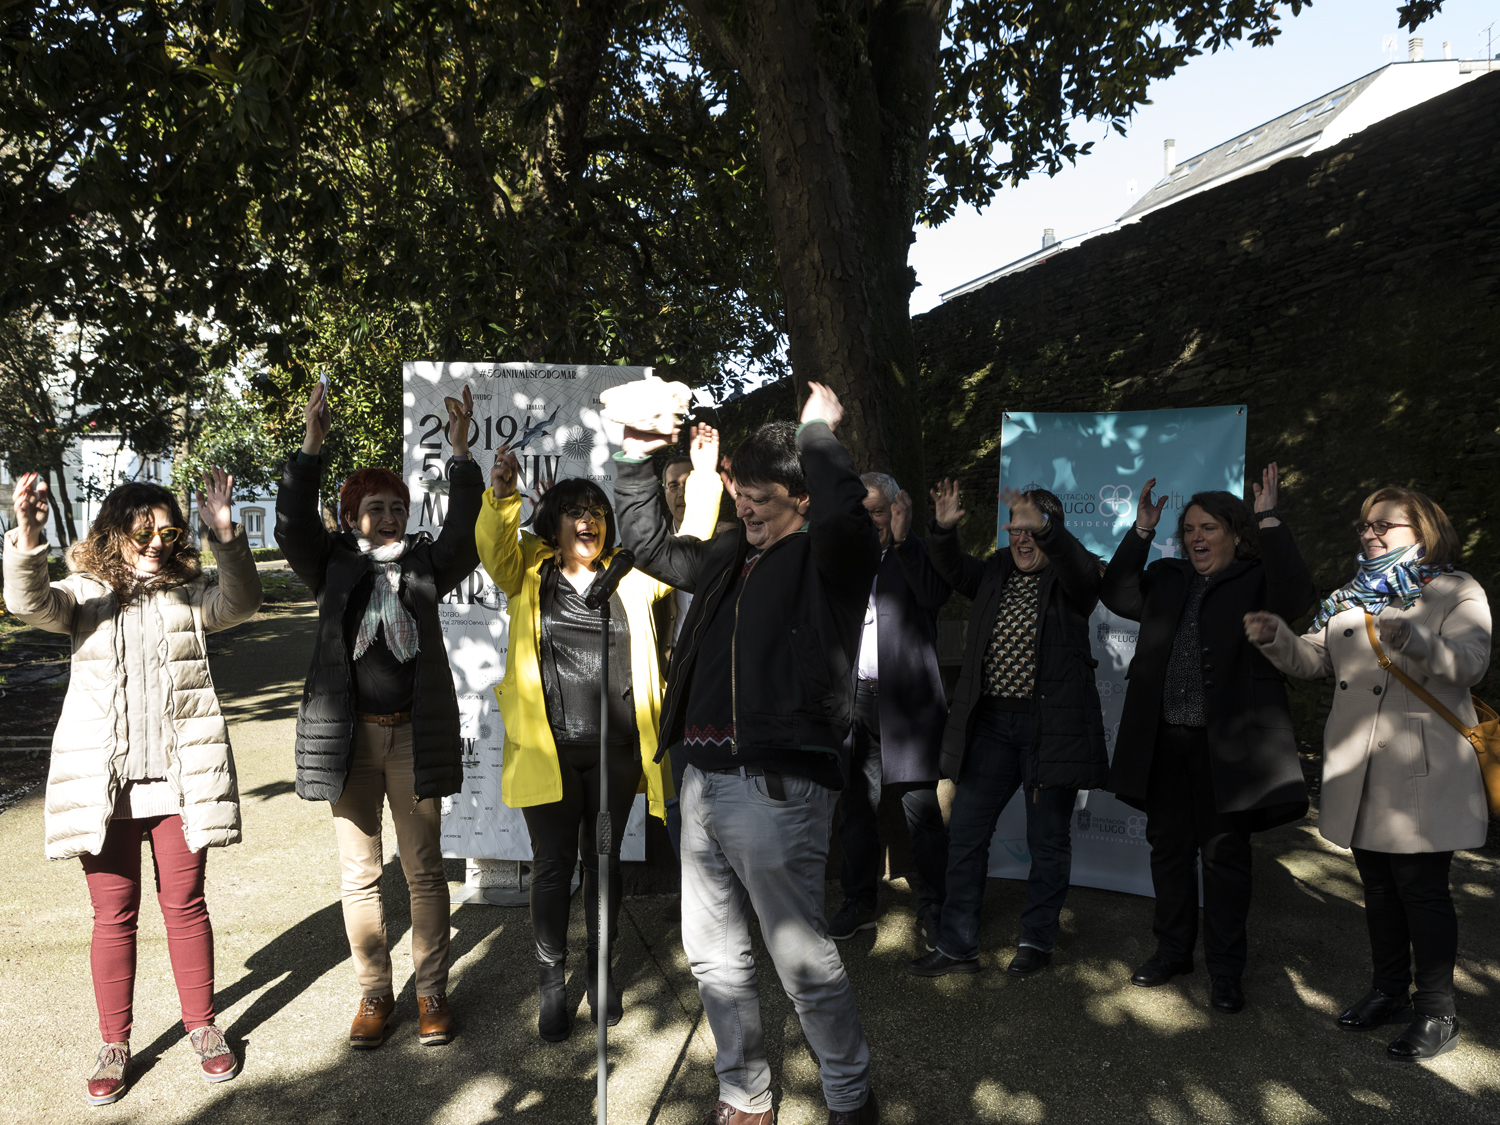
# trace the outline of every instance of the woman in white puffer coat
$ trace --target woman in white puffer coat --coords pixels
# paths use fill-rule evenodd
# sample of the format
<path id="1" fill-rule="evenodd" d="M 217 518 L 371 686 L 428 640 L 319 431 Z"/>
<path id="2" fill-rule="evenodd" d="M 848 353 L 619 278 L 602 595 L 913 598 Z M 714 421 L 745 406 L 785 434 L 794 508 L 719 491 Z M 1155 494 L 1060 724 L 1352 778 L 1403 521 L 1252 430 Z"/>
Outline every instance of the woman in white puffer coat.
<path id="1" fill-rule="evenodd" d="M 8 610 L 32 626 L 71 635 L 73 653 L 69 687 L 54 738 L 45 802 L 45 848 L 48 859 L 81 858 L 94 910 L 91 968 L 104 1043 L 86 1087 L 88 1102 L 103 1106 L 119 1099 L 126 1090 L 141 883 L 141 840 L 149 838 L 185 1028 L 206 1079 L 220 1082 L 235 1076 L 239 1064 L 213 1020 L 213 934 L 203 894 L 207 848 L 240 840 L 239 798 L 226 726 L 210 679 L 205 634 L 246 621 L 261 605 L 261 587 L 245 534 L 231 521 L 232 478 L 217 469 L 197 497 L 219 571 L 217 586 L 204 577 L 176 497 L 158 485 L 128 482 L 108 494 L 87 536 L 68 551 L 69 578 L 49 583 L 45 535 L 48 507 L 46 483 L 27 473 L 15 485 L 16 528 L 5 535 L 4 594 Z"/>

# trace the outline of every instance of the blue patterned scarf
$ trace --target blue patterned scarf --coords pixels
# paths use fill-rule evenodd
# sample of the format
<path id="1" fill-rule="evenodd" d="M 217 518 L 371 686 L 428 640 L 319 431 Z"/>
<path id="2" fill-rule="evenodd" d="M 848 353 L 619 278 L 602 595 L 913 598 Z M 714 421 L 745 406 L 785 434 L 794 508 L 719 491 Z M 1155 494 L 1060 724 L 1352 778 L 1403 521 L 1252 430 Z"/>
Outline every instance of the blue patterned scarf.
<path id="1" fill-rule="evenodd" d="M 1453 570 L 1452 564 L 1442 567 L 1421 563 L 1425 548 L 1420 544 L 1412 544 L 1373 558 L 1359 556 L 1359 572 L 1354 579 L 1322 601 L 1309 632 L 1318 632 L 1334 616 L 1344 610 L 1354 608 L 1364 609 L 1377 616 L 1390 605 L 1397 604 L 1403 609 L 1408 608 L 1420 598 L 1426 585 L 1435 577 Z"/>

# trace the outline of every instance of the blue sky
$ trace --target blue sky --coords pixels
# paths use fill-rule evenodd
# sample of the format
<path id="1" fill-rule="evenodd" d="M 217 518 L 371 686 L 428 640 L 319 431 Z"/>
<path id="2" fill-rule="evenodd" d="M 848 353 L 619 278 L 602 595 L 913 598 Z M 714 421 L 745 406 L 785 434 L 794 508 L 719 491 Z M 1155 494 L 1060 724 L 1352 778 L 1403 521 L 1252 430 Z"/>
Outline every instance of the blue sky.
<path id="1" fill-rule="evenodd" d="M 1410 35 L 1423 37 L 1426 58 L 1443 58 L 1443 40 L 1450 41 L 1454 58 L 1485 58 L 1484 28 L 1493 22 L 1496 42 L 1500 46 L 1500 0 L 1445 0 L 1442 13 L 1414 32 L 1397 31 L 1396 0 L 1319 0 L 1294 19 L 1283 9 L 1282 34 L 1270 49 L 1244 46 L 1196 58 L 1172 77 L 1152 85 L 1152 103 L 1139 109 L 1124 138 L 1108 131 L 1104 123 L 1078 123 L 1071 132 L 1076 141 L 1096 140 L 1094 152 L 1052 178 L 1038 176 L 998 195 L 982 213 L 965 208 L 937 229 L 919 228 L 909 259 L 920 283 L 910 302 L 913 315 L 938 305 L 940 293 L 1039 248 L 1044 228 L 1053 227 L 1060 239 L 1111 223 L 1139 197 L 1126 191 L 1131 180 L 1144 193 L 1163 173 L 1163 140 L 1173 138 L 1180 161 L 1397 58 L 1405 60 Z M 1384 38 L 1398 36 L 1394 56 L 1381 50 Z"/>

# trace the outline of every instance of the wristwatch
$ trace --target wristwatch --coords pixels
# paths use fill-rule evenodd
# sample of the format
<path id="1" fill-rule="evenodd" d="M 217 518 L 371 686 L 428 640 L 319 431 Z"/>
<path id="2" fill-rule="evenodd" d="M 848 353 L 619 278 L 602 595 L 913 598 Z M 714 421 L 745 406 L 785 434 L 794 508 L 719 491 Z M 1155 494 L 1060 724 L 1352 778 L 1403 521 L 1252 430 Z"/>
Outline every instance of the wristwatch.
<path id="1" fill-rule="evenodd" d="M 1278 507 L 1273 506 L 1272 508 L 1255 514 L 1257 524 L 1267 519 L 1274 518 L 1281 519 L 1282 517 Z"/>

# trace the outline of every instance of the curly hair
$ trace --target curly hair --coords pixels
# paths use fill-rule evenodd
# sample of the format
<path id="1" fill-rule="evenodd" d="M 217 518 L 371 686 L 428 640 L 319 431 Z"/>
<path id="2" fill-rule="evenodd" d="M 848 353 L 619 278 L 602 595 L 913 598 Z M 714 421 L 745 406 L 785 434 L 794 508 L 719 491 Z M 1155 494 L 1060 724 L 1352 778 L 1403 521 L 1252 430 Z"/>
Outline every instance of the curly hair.
<path id="1" fill-rule="evenodd" d="M 605 509 L 606 515 L 603 542 L 606 553 L 613 548 L 616 538 L 615 515 L 608 496 L 595 482 L 586 478 L 568 478 L 556 482 L 543 494 L 533 513 L 532 532 L 554 550 L 558 547 L 559 530 L 564 518 L 563 509 L 576 505 L 584 506 L 597 504 Z"/>
<path id="2" fill-rule="evenodd" d="M 142 482 L 128 482 L 111 491 L 105 499 L 86 536 L 67 551 L 67 563 L 74 572 L 90 574 L 110 587 L 123 607 L 142 588 L 140 579 L 131 563 L 126 561 L 125 546 L 136 547 L 128 536 L 140 526 L 154 526 L 154 508 L 167 508 L 172 526 L 187 530 L 187 521 L 175 496 L 163 486 Z M 190 582 L 201 573 L 200 552 L 186 535 L 169 548 L 160 571 L 161 581 L 153 583 L 153 589 L 169 588 Z"/>
<path id="3" fill-rule="evenodd" d="M 1222 525 L 1236 539 L 1235 560 L 1245 560 L 1259 558 L 1258 523 L 1252 509 L 1242 498 L 1223 490 L 1209 490 L 1193 494 L 1179 514 L 1176 535 L 1179 546 L 1183 541 L 1185 521 L 1189 510 L 1195 506 Z"/>

